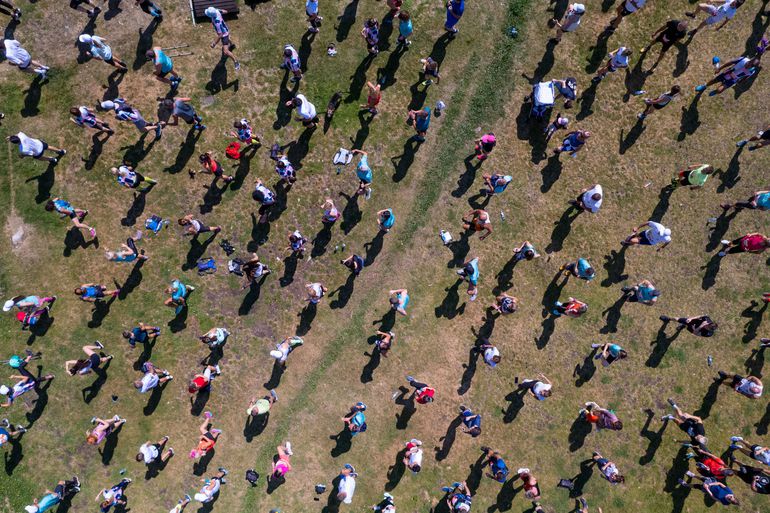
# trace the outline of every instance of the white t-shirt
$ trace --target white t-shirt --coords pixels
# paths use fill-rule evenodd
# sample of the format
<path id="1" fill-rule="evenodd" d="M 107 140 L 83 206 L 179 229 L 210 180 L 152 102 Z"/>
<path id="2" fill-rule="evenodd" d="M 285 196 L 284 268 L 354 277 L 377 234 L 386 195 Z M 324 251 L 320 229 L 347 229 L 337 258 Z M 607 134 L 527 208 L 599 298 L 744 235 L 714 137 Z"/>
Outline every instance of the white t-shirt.
<path id="1" fill-rule="evenodd" d="M 562 31 L 567 32 L 572 32 L 576 30 L 580 24 L 582 18 L 582 14 L 570 9 L 565 16 L 564 23 L 562 23 Z M 575 4 L 578 5 L 583 5 L 581 4 Z"/>
<path id="2" fill-rule="evenodd" d="M 543 392 L 552 390 L 552 385 L 543 383 L 538 381 L 532 390 L 535 397 L 539 400 L 545 400 L 547 397 L 543 395 Z"/>
<path id="3" fill-rule="evenodd" d="M 143 456 L 143 460 L 146 465 L 154 461 L 159 455 L 159 451 L 155 445 L 145 443 L 140 447 L 139 451 Z"/>
<path id="4" fill-rule="evenodd" d="M 626 47 L 620 46 L 611 59 L 610 63 L 613 68 L 623 68 L 628 67 L 629 63 L 629 56 L 622 53 L 626 51 Z"/>
<path id="5" fill-rule="evenodd" d="M 417 465 L 422 466 L 423 454 L 422 449 L 412 449 L 409 456 L 409 466 Z"/>
<path id="6" fill-rule="evenodd" d="M 750 68 L 748 65 L 750 59 L 746 57 L 743 57 L 735 64 L 731 73 L 737 78 L 739 79 L 747 77 L 750 75 Z"/>
<path id="7" fill-rule="evenodd" d="M 355 491 L 356 485 L 355 477 L 350 475 L 344 475 L 340 481 L 338 487 L 338 493 L 344 492 L 346 496 L 343 500 L 343 503 L 347 504 L 351 504 L 353 496 Z"/>
<path id="8" fill-rule="evenodd" d="M 614 463 L 610 463 L 606 465 L 606 466 L 602 471 L 606 478 L 609 480 L 614 476 L 618 474 L 619 473 L 617 468 L 615 464 Z"/>
<path id="9" fill-rule="evenodd" d="M 646 1 L 647 0 L 635 0 L 636 5 L 633 4 L 631 0 L 626 0 L 624 7 L 627 12 L 631 13 L 635 12 L 640 9 L 645 5 Z"/>
<path id="10" fill-rule="evenodd" d="M 582 199 L 583 203 L 587 209 L 594 213 L 598 212 L 602 204 L 603 200 L 603 190 L 601 185 L 597 184 L 592 188 L 587 191 L 583 194 Z M 600 200 L 595 200 L 591 197 L 597 193 L 601 195 Z"/>
<path id="11" fill-rule="evenodd" d="M 22 68 L 28 67 L 31 61 L 31 56 L 21 45 L 19 41 L 11 39 L 6 39 L 4 42 L 5 50 L 5 54 L 8 61 Z"/>
<path id="12" fill-rule="evenodd" d="M 734 0 L 730 0 L 716 8 L 716 12 L 706 20 L 708 24 L 714 24 L 722 21 L 728 19 L 732 19 L 735 15 L 737 10 Z"/>
<path id="13" fill-rule="evenodd" d="M 667 243 L 671 241 L 670 230 L 666 228 L 661 224 L 653 221 L 648 221 L 649 229 L 645 231 L 647 237 L 651 244 L 654 245 L 661 243 Z"/>
<path id="14" fill-rule="evenodd" d="M 284 55 L 284 63 L 293 71 L 300 70 L 301 64 L 299 59 L 299 55 L 297 51 L 294 47 L 290 45 L 286 45 L 285 50 L 287 49 L 291 51 L 291 55 L 287 57 Z"/>
<path id="15" fill-rule="evenodd" d="M 497 363 L 492 359 L 495 357 L 500 355 L 499 351 L 495 346 L 485 349 L 484 354 L 484 360 L 489 366 L 493 368 L 497 366 Z"/>
<path id="16" fill-rule="evenodd" d="M 744 378 L 740 382 L 735 389 L 740 393 L 748 397 L 757 398 L 761 397 L 763 390 L 763 386 L 755 383 Z M 759 389 L 759 393 L 755 393 L 754 388 Z"/>
<path id="17" fill-rule="evenodd" d="M 297 112 L 303 119 L 308 120 L 313 120 L 316 116 L 316 109 L 314 105 L 308 101 L 305 96 L 301 94 L 297 94 L 295 98 L 299 98 L 302 102 L 301 105 L 297 107 Z"/>
<path id="18" fill-rule="evenodd" d="M 145 393 L 158 385 L 159 381 L 159 377 L 154 373 L 146 373 L 141 380 L 141 387 L 139 390 L 140 393 Z"/>
<path id="19" fill-rule="evenodd" d="M 41 155 L 44 150 L 44 146 L 42 141 L 29 137 L 22 132 L 16 134 L 20 141 L 19 150 L 22 155 L 31 156 L 35 157 Z"/>

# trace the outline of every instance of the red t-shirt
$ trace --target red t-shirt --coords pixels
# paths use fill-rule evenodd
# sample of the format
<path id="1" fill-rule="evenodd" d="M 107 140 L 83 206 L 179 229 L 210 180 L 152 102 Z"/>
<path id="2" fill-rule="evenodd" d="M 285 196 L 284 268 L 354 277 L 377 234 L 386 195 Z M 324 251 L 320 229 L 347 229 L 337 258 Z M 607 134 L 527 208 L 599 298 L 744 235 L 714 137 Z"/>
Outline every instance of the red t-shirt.
<path id="1" fill-rule="evenodd" d="M 765 242 L 765 237 L 760 234 L 754 234 L 745 236 L 741 240 L 741 245 L 744 250 L 748 252 L 761 252 L 766 249 Z"/>
<path id="2" fill-rule="evenodd" d="M 435 393 L 435 389 L 431 387 L 427 387 L 422 389 L 417 393 L 416 397 L 416 401 L 421 404 L 425 404 L 432 401 L 434 397 Z"/>
<path id="3" fill-rule="evenodd" d="M 725 462 L 719 458 L 706 457 L 700 462 L 707 467 L 709 471 L 715 478 L 719 479 L 723 479 L 725 476 L 723 472 L 726 467 Z"/>
<path id="4" fill-rule="evenodd" d="M 199 389 L 201 389 L 208 385 L 209 381 L 205 379 L 206 378 L 202 375 L 196 375 L 192 381 Z"/>

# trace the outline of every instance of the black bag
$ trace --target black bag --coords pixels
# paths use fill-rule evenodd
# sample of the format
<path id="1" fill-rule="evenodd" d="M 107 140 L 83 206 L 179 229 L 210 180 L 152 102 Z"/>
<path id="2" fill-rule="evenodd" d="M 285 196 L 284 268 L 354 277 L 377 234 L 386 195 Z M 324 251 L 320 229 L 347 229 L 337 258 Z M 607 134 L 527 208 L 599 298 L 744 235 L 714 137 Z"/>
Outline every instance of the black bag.
<path id="1" fill-rule="evenodd" d="M 245 478 L 248 482 L 254 486 L 257 484 L 259 478 L 259 474 L 253 469 L 248 469 L 245 473 Z"/>

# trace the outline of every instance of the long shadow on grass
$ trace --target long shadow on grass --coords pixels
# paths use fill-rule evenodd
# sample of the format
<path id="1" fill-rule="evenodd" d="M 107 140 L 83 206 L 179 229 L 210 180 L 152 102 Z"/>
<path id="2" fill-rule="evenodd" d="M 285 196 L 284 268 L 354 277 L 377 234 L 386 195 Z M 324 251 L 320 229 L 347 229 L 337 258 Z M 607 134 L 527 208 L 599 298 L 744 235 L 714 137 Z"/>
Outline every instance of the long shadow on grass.
<path id="1" fill-rule="evenodd" d="M 551 240 L 546 249 L 547 254 L 554 253 L 561 250 L 564 242 L 569 235 L 571 230 L 571 226 L 574 220 L 580 215 L 581 211 L 570 206 L 564 211 L 559 220 L 554 223 L 554 228 L 551 235 Z"/>
<path id="2" fill-rule="evenodd" d="M 329 293 L 330 298 L 334 295 L 338 296 L 334 300 L 330 302 L 330 309 L 343 309 L 348 303 L 353 294 L 356 275 L 352 271 L 348 276 L 345 283 Z"/>
<path id="3" fill-rule="evenodd" d="M 768 432 L 768 428 L 770 425 L 770 404 L 769 402 L 764 414 L 755 425 L 757 435 L 766 435 Z"/>
<path id="4" fill-rule="evenodd" d="M 345 7 L 341 16 L 337 18 L 338 21 L 336 37 L 336 42 L 342 42 L 347 38 L 350 31 L 356 20 L 356 16 L 358 4 L 358 0 L 351 0 Z"/>
<path id="5" fill-rule="evenodd" d="M 579 473 L 570 479 L 573 484 L 573 488 L 571 489 L 569 494 L 570 498 L 576 498 L 582 496 L 584 487 L 592 477 L 595 463 L 591 458 L 580 462 L 580 469 Z"/>
<path id="6" fill-rule="evenodd" d="M 560 177 L 563 166 L 559 158 L 559 155 L 553 155 L 548 158 L 547 164 L 541 169 L 542 180 L 542 184 L 540 189 L 542 193 L 548 192 Z"/>
<path id="7" fill-rule="evenodd" d="M 600 283 L 604 287 L 608 287 L 614 284 L 620 283 L 627 279 L 629 275 L 623 274 L 626 262 L 624 257 L 628 246 L 621 246 L 620 251 L 612 250 L 609 255 L 605 255 L 605 263 L 602 265 L 607 272 L 607 278 Z"/>
<path id="8" fill-rule="evenodd" d="M 23 433 L 14 438 L 9 438 L 8 443 L 11 449 L 4 452 L 4 461 L 5 471 L 8 476 L 12 475 L 16 467 L 20 464 L 23 459 L 23 447 L 21 443 L 24 433 Z"/>
<path id="9" fill-rule="evenodd" d="M 624 85 L 626 90 L 623 96 L 623 102 L 627 103 L 633 94 L 637 91 L 643 90 L 646 79 L 653 73 L 650 71 L 645 71 L 642 69 L 644 60 L 648 53 L 644 53 L 639 58 L 633 68 L 626 68 L 624 76 Z"/>
<path id="10" fill-rule="evenodd" d="M 346 199 L 346 203 L 342 211 L 342 216 L 341 229 L 345 235 L 349 234 L 352 230 L 362 219 L 362 213 L 358 203 L 360 195 L 356 194 L 348 195 L 343 192 L 339 192 L 340 196 Z"/>
<path id="11" fill-rule="evenodd" d="M 151 359 L 152 351 L 157 340 L 157 338 L 148 339 L 142 344 L 142 351 L 136 361 L 132 365 L 133 369 L 137 371 L 141 370 L 144 364 Z"/>
<path id="12" fill-rule="evenodd" d="M 145 142 L 148 132 L 142 134 L 136 142 L 132 145 L 124 146 L 119 149 L 122 150 L 126 150 L 121 160 L 125 163 L 135 168 L 148 156 L 157 141 L 157 138 L 153 138 L 151 142 L 145 146 Z"/>
<path id="13" fill-rule="evenodd" d="M 438 439 L 442 443 L 441 447 L 434 447 L 436 461 L 443 461 L 448 457 L 456 438 L 457 430 L 462 423 L 461 417 L 457 416 L 450 422 L 444 435 Z"/>
<path id="14" fill-rule="evenodd" d="M 87 326 L 92 329 L 100 326 L 109 313 L 112 303 L 114 303 L 117 298 L 116 296 L 112 296 L 108 301 L 97 301 L 93 303 L 92 316 L 91 320 L 88 322 Z M 118 286 L 117 281 L 114 285 Z"/>
<path id="15" fill-rule="evenodd" d="M 291 254 L 284 258 L 283 262 L 284 266 L 284 275 L 279 279 L 279 283 L 281 287 L 285 287 L 291 284 L 294 280 L 294 276 L 295 276 L 299 259 L 298 254 L 293 251 Z"/>
<path id="16" fill-rule="evenodd" d="M 711 410 L 717 399 L 719 390 L 722 380 L 718 378 L 712 380 L 707 390 L 702 399 L 701 406 L 692 414 L 705 420 L 710 416 Z"/>
<path id="17" fill-rule="evenodd" d="M 300 319 L 295 332 L 297 336 L 304 336 L 310 331 L 312 323 L 317 313 L 317 304 L 309 302 L 298 315 Z"/>
<path id="18" fill-rule="evenodd" d="M 573 422 L 570 428 L 570 431 L 568 435 L 569 448 L 570 452 L 574 452 L 583 447 L 586 437 L 592 432 L 592 424 L 587 421 L 584 416 L 579 415 Z"/>
<path id="19" fill-rule="evenodd" d="M 139 28 L 139 36 L 136 48 L 134 61 L 131 68 L 136 71 L 143 67 L 148 61 L 147 57 L 145 55 L 147 51 L 152 49 L 153 45 L 153 36 L 156 29 L 158 27 L 157 18 L 153 17 L 148 26 L 144 29 Z"/>
<path id="20" fill-rule="evenodd" d="M 394 173 L 392 180 L 397 183 L 405 178 L 415 159 L 415 155 L 421 144 L 414 137 L 410 137 L 405 141 L 402 154 L 390 158 L 391 162 L 394 167 Z"/>
<path id="21" fill-rule="evenodd" d="M 521 410 L 524 406 L 524 398 L 527 392 L 527 388 L 521 388 L 517 387 L 516 389 L 505 396 L 505 400 L 510 403 L 506 409 L 502 410 L 503 418 L 503 422 L 507 424 L 513 422 L 516 418 Z"/>
<path id="22" fill-rule="evenodd" d="M 458 179 L 456 189 L 451 192 L 451 196 L 459 198 L 462 197 L 473 185 L 477 172 L 481 166 L 481 162 L 478 162 L 474 165 L 473 161 L 475 157 L 475 154 L 470 154 L 463 160 L 465 168 L 464 172 Z"/>
<path id="23" fill-rule="evenodd" d="M 369 360 L 363 368 L 361 374 L 360 379 L 361 383 L 367 383 L 373 381 L 373 374 L 380 364 L 381 360 L 381 354 L 379 350 L 374 346 L 370 352 L 364 352 L 364 356 L 368 356 Z"/>
<path id="24" fill-rule="evenodd" d="M 483 344 L 486 341 L 478 337 L 472 327 L 472 330 L 477 337 L 475 345 L 469 349 L 468 362 L 462 365 L 464 369 L 457 392 L 461 396 L 465 394 L 470 388 L 477 369 L 477 365 L 480 352 L 479 345 Z"/>
<path id="25" fill-rule="evenodd" d="M 132 268 L 131 272 L 124 282 L 120 287 L 120 291 L 118 295 L 118 300 L 125 300 L 131 292 L 137 288 L 141 283 L 143 276 L 141 270 L 144 264 L 145 260 L 136 260 L 136 261 Z"/>
<path id="26" fill-rule="evenodd" d="M 183 271 L 190 270 L 196 268 L 198 260 L 203 256 L 209 246 L 216 237 L 216 233 L 212 233 L 205 241 L 201 243 L 198 238 L 198 234 L 193 235 L 190 240 L 190 247 L 186 256 L 186 261 L 181 267 Z"/>
<path id="27" fill-rule="evenodd" d="M 763 303 L 761 307 L 757 309 L 758 303 L 752 299 L 749 306 L 741 312 L 741 317 L 748 319 L 747 323 L 744 326 L 744 334 L 742 338 L 742 343 L 747 343 L 755 339 L 762 321 L 763 316 L 768 307 L 768 303 L 763 301 Z"/>
<path id="28" fill-rule="evenodd" d="M 464 263 L 470 249 L 469 234 L 475 233 L 469 230 L 467 230 L 461 233 L 460 238 L 452 242 L 447 246 L 451 251 L 453 256 L 447 263 L 448 269 L 460 267 Z"/>
<path id="29" fill-rule="evenodd" d="M 118 443 L 118 434 L 122 429 L 123 423 L 114 429 L 105 439 L 104 447 L 100 448 L 98 452 L 100 453 L 103 466 L 104 465 L 108 465 L 111 461 Z"/>
<path id="30" fill-rule="evenodd" d="M 30 84 L 28 88 L 22 92 L 25 92 L 24 102 L 24 106 L 20 112 L 22 117 L 33 117 L 38 115 L 40 111 L 38 107 L 42 96 L 42 86 L 44 82 L 38 74 Z"/>
<path id="31" fill-rule="evenodd" d="M 258 300 L 261 293 L 261 288 L 268 275 L 263 275 L 259 281 L 252 281 L 249 286 L 248 292 L 244 297 L 238 311 L 239 316 L 249 315 L 248 314 L 253 306 Z"/>
<path id="32" fill-rule="evenodd" d="M 178 173 L 184 169 L 193 155 L 194 154 L 196 145 L 202 133 L 202 132 L 191 127 L 187 133 L 184 141 L 180 144 L 178 152 L 174 162 L 171 166 L 165 168 L 163 171 L 172 174 Z"/>
<path id="33" fill-rule="evenodd" d="M 378 331 L 388 332 L 391 331 L 394 326 L 396 313 L 394 309 L 389 309 L 382 317 L 381 319 L 372 322 L 372 326 L 380 324 L 379 325 Z"/>
<path id="34" fill-rule="evenodd" d="M 288 125 L 291 120 L 291 108 L 285 106 L 286 102 L 292 99 L 298 91 L 299 86 L 299 82 L 292 82 L 292 89 L 288 89 L 287 86 L 289 78 L 289 70 L 286 69 L 279 87 L 279 100 L 277 104 L 275 113 L 276 119 L 273 124 L 273 129 L 277 130 Z"/>
<path id="35" fill-rule="evenodd" d="M 97 249 L 99 247 L 98 238 L 96 237 L 86 241 L 84 236 L 80 229 L 73 226 L 65 233 L 63 256 L 67 257 L 71 256 L 74 251 L 80 248 L 86 249 L 93 244 Z"/>
<path id="36" fill-rule="evenodd" d="M 724 211 L 717 217 L 716 221 L 710 230 L 708 243 L 705 248 L 705 252 L 710 252 L 716 249 L 721 245 L 720 241 L 724 239 L 724 237 L 728 230 L 731 222 L 737 214 L 737 210 L 733 210 L 729 215 Z"/>
<path id="37" fill-rule="evenodd" d="M 707 263 L 706 265 L 700 267 L 700 269 L 705 271 L 702 281 L 702 289 L 707 290 L 715 285 L 717 276 L 720 270 L 722 257 L 716 252 Z"/>
<path id="38" fill-rule="evenodd" d="M 675 63 L 675 67 L 672 73 L 673 77 L 678 77 L 684 74 L 684 73 L 688 68 L 690 63 L 689 56 L 689 44 L 677 43 L 674 45 L 677 49 L 677 54 Z"/>
<path id="39" fill-rule="evenodd" d="M 405 53 L 408 48 L 404 45 L 400 45 L 393 51 L 392 51 L 384 67 L 379 68 L 377 71 L 377 80 L 383 91 L 397 82 L 396 73 L 400 65 L 400 59 Z"/>
<path id="40" fill-rule="evenodd" d="M 248 415 L 244 426 L 243 433 L 246 442 L 249 443 L 261 434 L 267 426 L 269 421 L 269 412 L 256 416 Z"/>
<path id="41" fill-rule="evenodd" d="M 379 254 L 383 248 L 384 236 L 384 232 L 379 231 L 371 241 L 364 244 L 364 248 L 366 252 L 364 258 L 365 266 L 369 266 L 373 264 L 376 258 Z"/>
<path id="42" fill-rule="evenodd" d="M 230 184 L 224 183 L 222 187 L 218 187 L 218 180 L 215 178 L 207 185 L 202 186 L 206 189 L 206 191 L 202 199 L 203 203 L 199 205 L 199 211 L 202 215 L 213 211 L 214 207 L 220 204 L 222 200 L 224 192 L 228 189 Z"/>
<path id="43" fill-rule="evenodd" d="M 585 89 L 579 98 L 578 101 L 581 107 L 580 111 L 576 114 L 576 120 L 580 121 L 593 114 L 592 107 L 596 97 L 597 87 L 598 83 L 592 81 L 588 88 Z"/>
<path id="44" fill-rule="evenodd" d="M 48 403 L 48 389 L 50 386 L 52 381 L 50 380 L 45 382 L 42 386 L 39 386 L 35 389 L 37 396 L 34 407 L 31 411 L 25 414 L 25 418 L 27 422 L 27 429 L 31 428 L 36 421 L 40 419 Z M 40 366 L 39 368 L 38 376 L 40 373 Z"/>
<path id="45" fill-rule="evenodd" d="M 108 141 L 111 136 L 110 134 L 105 132 L 106 133 L 95 133 L 92 137 L 92 145 L 88 156 L 83 160 L 85 170 L 90 170 L 94 168 L 96 162 L 103 152 L 104 143 Z"/>
<path id="46" fill-rule="evenodd" d="M 683 328 L 681 324 L 678 324 L 674 333 L 674 334 L 669 337 L 666 333 L 666 328 L 669 322 L 663 320 L 655 339 L 650 345 L 653 346 L 652 352 L 645 363 L 647 367 L 655 368 L 659 366 L 668 349 L 673 342 L 679 335 Z"/>
<path id="47" fill-rule="evenodd" d="M 336 445 L 331 449 L 330 454 L 333 458 L 335 458 L 350 451 L 352 444 L 352 434 L 347 427 L 344 427 L 338 434 L 329 436 L 330 439 L 335 441 Z"/>
<path id="48" fill-rule="evenodd" d="M 596 42 L 588 49 L 592 52 L 587 58 L 587 62 L 585 68 L 585 72 L 591 74 L 596 73 L 607 54 L 607 45 L 611 33 L 607 31 L 602 31 L 598 36 Z"/>
<path id="49" fill-rule="evenodd" d="M 597 355 L 598 348 L 592 348 L 591 352 L 586 355 L 583 362 L 581 364 L 577 364 L 573 371 L 573 377 L 576 377 L 575 386 L 579 388 L 591 380 L 596 371 L 595 359 L 593 358 Z"/>
<path id="50" fill-rule="evenodd" d="M 553 67 L 555 61 L 554 54 L 554 50 L 557 44 L 555 41 L 549 40 L 546 45 L 544 53 L 533 72 L 533 80 L 540 82 Z"/>
<path id="51" fill-rule="evenodd" d="M 701 124 L 699 117 L 698 104 L 702 96 L 702 92 L 697 92 L 687 107 L 682 107 L 682 111 L 680 123 L 680 131 L 677 137 L 677 141 L 683 141 L 686 137 L 695 133 Z"/>
<path id="52" fill-rule="evenodd" d="M 740 162 L 739 157 L 745 147 L 741 147 L 736 149 L 727 167 L 724 171 L 720 170 L 719 177 L 721 183 L 717 188 L 717 193 L 721 193 L 728 189 L 732 189 L 740 180 Z"/>
<path id="53" fill-rule="evenodd" d="M 681 513 L 685 502 L 690 492 L 690 488 L 679 485 L 678 480 L 684 476 L 685 472 L 689 470 L 689 461 L 686 457 L 688 449 L 685 447 L 681 447 L 676 455 L 672 460 L 672 464 L 667 473 L 663 490 L 670 495 L 672 502 L 672 509 L 671 513 Z"/>
<path id="54" fill-rule="evenodd" d="M 376 55 L 369 53 L 367 53 L 366 57 L 361 61 L 354 72 L 354 74 L 350 76 L 351 81 L 348 90 L 348 94 L 344 100 L 345 103 L 352 103 L 360 99 L 363 88 L 366 83 L 366 74 Z"/>
<path id="55" fill-rule="evenodd" d="M 504 265 L 503 267 L 496 276 L 497 280 L 497 285 L 493 290 L 493 294 L 497 295 L 508 290 L 513 286 L 512 282 L 513 272 L 518 261 L 515 253 Z"/>
<path id="56" fill-rule="evenodd" d="M 95 369 L 93 371 L 97 378 L 88 386 L 82 389 L 81 392 L 84 402 L 87 404 L 91 403 L 98 395 L 101 389 L 106 382 L 108 377 L 107 372 L 108 369 L 112 360 L 108 360 L 101 368 Z"/>
<path id="57" fill-rule="evenodd" d="M 605 322 L 605 326 L 600 329 L 600 333 L 613 333 L 617 332 L 617 326 L 622 314 L 621 313 L 623 305 L 628 301 L 628 294 L 624 294 L 619 298 L 613 304 L 602 312 L 602 316 L 606 318 Z"/>
<path id="58" fill-rule="evenodd" d="M 643 466 L 652 462 L 656 453 L 663 441 L 663 434 L 667 426 L 667 422 L 663 422 L 657 431 L 653 431 L 649 429 L 651 423 L 655 417 L 655 412 L 649 408 L 644 411 L 647 416 L 645 423 L 640 431 L 640 436 L 648 440 L 648 446 L 644 455 L 640 457 L 639 464 Z"/>
<path id="59" fill-rule="evenodd" d="M 635 144 L 646 128 L 642 120 L 637 118 L 635 125 L 629 130 L 625 137 L 623 136 L 624 130 L 621 130 L 619 136 L 619 153 L 623 155 Z"/>
<path id="60" fill-rule="evenodd" d="M 50 316 L 50 312 L 43 312 L 38 321 L 35 325 L 29 327 L 30 334 L 25 344 L 29 346 L 33 344 L 37 338 L 45 336 L 48 331 L 53 324 L 55 319 L 53 316 Z"/>
<path id="61" fill-rule="evenodd" d="M 370 132 L 370 124 L 374 118 L 373 114 L 369 113 L 368 109 L 364 109 L 359 111 L 357 115 L 360 123 L 360 127 L 353 138 L 351 138 L 351 149 L 362 149 L 364 144 L 368 137 Z"/>
<path id="62" fill-rule="evenodd" d="M 193 465 L 193 474 L 197 476 L 203 476 L 207 469 L 209 464 L 212 460 L 215 454 L 215 450 L 216 449 L 212 448 L 204 455 L 197 461 Z"/>
<path id="63" fill-rule="evenodd" d="M 651 220 L 660 223 L 663 217 L 668 211 L 670 204 L 670 199 L 674 190 L 674 188 L 670 183 L 659 190 L 658 202 L 649 218 Z"/>
<path id="64" fill-rule="evenodd" d="M 150 188 L 133 193 L 133 200 L 124 218 L 121 219 L 121 225 L 129 227 L 135 225 L 139 217 L 143 214 L 146 204 L 146 196 L 150 189 Z"/>
<path id="65" fill-rule="evenodd" d="M 263 385 L 265 389 L 270 390 L 277 388 L 285 371 L 285 366 L 275 359 L 272 369 L 271 374 L 267 382 L 266 381 Z"/>
<path id="66" fill-rule="evenodd" d="M 764 351 L 765 353 L 766 346 L 761 346 L 758 348 L 752 349 L 752 353 L 746 360 L 744 364 L 746 369 L 747 374 L 761 378 L 765 360 Z"/>
<path id="67" fill-rule="evenodd" d="M 187 303 L 185 303 L 176 313 L 174 318 L 169 321 L 167 325 L 172 333 L 177 333 L 183 331 L 187 326 L 186 321 L 188 316 L 189 310 Z"/>
<path id="68" fill-rule="evenodd" d="M 384 487 L 385 491 L 389 492 L 395 489 L 398 485 L 406 470 L 406 465 L 402 462 L 406 454 L 406 448 L 402 448 L 396 455 L 395 463 L 389 467 L 387 475 L 388 480 Z"/>
<path id="69" fill-rule="evenodd" d="M 147 403 L 143 409 L 144 416 L 149 416 L 153 414 L 159 405 L 164 390 L 168 381 L 167 381 L 153 388 Z"/>
<path id="70" fill-rule="evenodd" d="M 558 271 L 554 276 L 545 291 L 541 303 L 543 307 L 543 313 L 542 311 L 543 320 L 541 324 L 542 328 L 542 332 L 538 339 L 535 340 L 537 349 L 542 349 L 546 347 L 555 328 L 555 318 L 551 313 L 552 308 L 561 295 L 561 292 L 568 280 L 564 278 L 562 272 Z"/>
<path id="71" fill-rule="evenodd" d="M 38 192 L 35 198 L 36 203 L 40 204 L 48 200 L 51 196 L 50 192 L 55 182 L 55 170 L 56 164 L 50 161 L 44 172 L 38 175 L 28 178 L 25 183 L 36 181 L 38 182 Z"/>
<path id="72" fill-rule="evenodd" d="M 228 89 L 233 88 L 234 92 L 237 92 L 239 88 L 239 79 L 237 78 L 230 82 L 228 80 L 227 62 L 228 58 L 225 54 L 222 54 L 218 62 L 212 70 L 209 82 L 204 87 L 209 93 L 213 95 Z"/>
<path id="73" fill-rule="evenodd" d="M 312 241 L 311 257 L 316 258 L 324 254 L 328 245 L 331 240 L 333 223 L 324 222 L 322 227 Z"/>
<path id="74" fill-rule="evenodd" d="M 523 485 L 517 488 L 513 486 L 517 480 L 516 476 L 503 483 L 495 499 L 495 503 L 487 509 L 487 513 L 493 513 L 497 511 L 502 512 L 508 511 L 512 509 L 513 501 L 518 493 L 523 489 Z M 525 511 L 525 513 L 534 513 L 534 506 L 529 511 Z"/>
<path id="75" fill-rule="evenodd" d="M 415 394 L 413 390 L 411 391 L 403 386 L 399 386 L 399 393 L 394 401 L 396 405 L 402 406 L 402 411 L 396 415 L 396 429 L 401 430 L 407 429 L 409 421 L 416 411 L 415 398 Z"/>
<path id="76" fill-rule="evenodd" d="M 321 511 L 321 513 L 339 513 L 340 501 L 337 499 L 338 487 L 341 481 L 341 475 L 337 475 L 333 480 L 327 497 L 327 503 Z"/>
<path id="77" fill-rule="evenodd" d="M 458 315 L 464 313 L 465 309 L 465 303 L 458 308 L 458 304 L 460 299 L 459 294 L 459 287 L 464 281 L 458 278 L 452 286 L 444 289 L 447 293 L 441 304 L 436 307 L 434 311 L 435 316 L 438 318 L 444 317 L 448 319 L 452 319 Z"/>
<path id="78" fill-rule="evenodd" d="M 314 41 L 316 33 L 307 30 L 302 36 L 298 53 L 301 65 L 301 70 L 303 73 L 307 73 L 307 65 L 310 56 L 312 52 L 312 44 Z"/>

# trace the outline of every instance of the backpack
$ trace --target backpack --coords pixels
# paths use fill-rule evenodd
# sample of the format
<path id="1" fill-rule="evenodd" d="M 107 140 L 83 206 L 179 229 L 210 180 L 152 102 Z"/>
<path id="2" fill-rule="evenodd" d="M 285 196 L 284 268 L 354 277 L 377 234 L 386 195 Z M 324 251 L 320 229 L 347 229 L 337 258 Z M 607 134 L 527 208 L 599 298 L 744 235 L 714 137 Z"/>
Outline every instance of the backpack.
<path id="1" fill-rule="evenodd" d="M 145 222 L 145 228 L 150 230 L 156 234 L 163 228 L 168 226 L 169 222 L 170 221 L 162 219 L 159 215 L 151 215 Z"/>
<path id="2" fill-rule="evenodd" d="M 259 478 L 259 474 L 253 469 L 248 469 L 245 474 L 245 478 L 250 484 L 255 485 L 256 485 Z"/>
<path id="3" fill-rule="evenodd" d="M 217 269 L 215 260 L 210 257 L 208 258 L 198 260 L 197 265 L 198 273 L 199 275 L 210 274 L 214 274 Z"/>
<path id="4" fill-rule="evenodd" d="M 232 142 L 227 145 L 225 152 L 226 157 L 236 160 L 240 159 L 241 155 L 239 149 L 240 151 L 240 144 L 237 142 Z"/>
<path id="5" fill-rule="evenodd" d="M 334 156 L 333 159 L 333 164 L 338 165 L 347 165 L 352 161 L 353 155 L 348 149 L 340 148 Z"/>
<path id="6" fill-rule="evenodd" d="M 239 276 L 243 276 L 244 274 L 242 268 L 244 262 L 241 259 L 237 258 L 228 261 L 228 272 L 235 274 Z"/>

